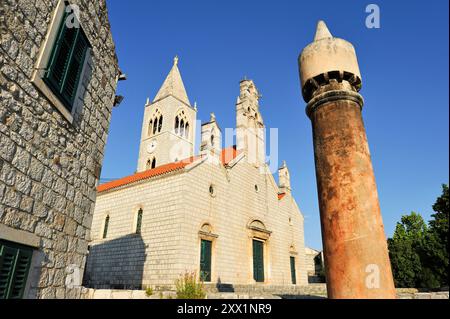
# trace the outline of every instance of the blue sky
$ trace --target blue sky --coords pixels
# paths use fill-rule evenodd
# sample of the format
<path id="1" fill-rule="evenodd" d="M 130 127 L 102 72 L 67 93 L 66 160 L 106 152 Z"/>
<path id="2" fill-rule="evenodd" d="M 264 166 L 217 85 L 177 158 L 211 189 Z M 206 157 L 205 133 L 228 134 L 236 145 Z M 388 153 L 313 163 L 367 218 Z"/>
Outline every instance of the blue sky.
<path id="1" fill-rule="evenodd" d="M 198 103 L 198 118 L 207 122 L 210 112 L 214 112 L 221 128 L 235 127 L 235 103 L 239 90 L 239 81 L 245 76 L 254 80 L 263 97 L 260 102 L 261 110 L 266 126 L 279 129 L 279 160 L 285 159 L 290 169 L 294 195 L 305 217 L 305 244 L 315 248 L 322 247 L 313 153 L 311 124 L 304 111 L 305 105 L 300 93 L 297 58 L 302 48 L 313 40 L 317 20 L 325 20 L 332 34 L 352 42 L 356 48 L 363 81 L 361 93 L 365 99 L 363 114 L 377 182 L 382 212 L 387 236 L 391 236 L 401 215 L 413 211 L 419 212 L 428 220 L 432 212 L 431 206 L 441 191 L 441 183 L 448 183 L 449 145 L 449 84 L 448 1 L 375 1 L 381 11 L 381 29 L 369 29 L 365 27 L 366 7 L 372 1 L 237 1 L 233 0 L 221 1 L 204 0 L 190 1 L 128 1 L 108 0 L 108 9 L 121 70 L 127 74 L 127 81 L 120 82 L 118 92 L 126 98 L 113 113 L 101 178 L 114 178 L 132 174 L 136 168 L 144 104 L 147 97 L 153 99 L 169 70 L 175 55 L 180 57 L 179 66 L 190 101 Z"/>

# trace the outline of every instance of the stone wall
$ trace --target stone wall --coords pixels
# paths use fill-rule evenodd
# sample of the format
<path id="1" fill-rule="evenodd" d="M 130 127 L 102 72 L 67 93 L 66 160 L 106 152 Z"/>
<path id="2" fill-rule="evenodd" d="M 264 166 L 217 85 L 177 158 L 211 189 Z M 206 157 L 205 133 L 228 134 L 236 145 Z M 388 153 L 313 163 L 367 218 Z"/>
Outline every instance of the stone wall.
<path id="1" fill-rule="evenodd" d="M 218 290 L 216 286 L 205 286 L 207 299 L 323 299 L 327 296 L 325 284 L 312 284 L 305 286 L 290 287 L 284 286 L 272 286 L 236 285 L 233 290 L 227 290 L 227 287 L 222 287 Z M 87 299 L 165 299 L 176 298 L 176 291 L 154 291 L 152 295 L 147 296 L 144 290 L 121 290 L 99 289 L 88 289 L 84 288 L 82 291 L 82 298 Z M 397 299 L 449 299 L 449 291 L 421 292 L 417 289 L 405 289 L 399 288 L 397 291 Z"/>
<path id="2" fill-rule="evenodd" d="M 79 6 L 81 25 L 92 47 L 78 96 L 72 124 L 31 81 L 47 38 L 60 0 L 2 0 L 0 10 L 0 209 L 0 239 L 15 240 L 23 244 L 33 244 L 35 248 L 25 298 L 75 298 L 80 296 L 81 289 L 68 289 L 65 284 L 68 267 L 78 267 L 82 276 L 86 256 L 96 193 L 96 186 L 100 173 L 119 71 L 109 24 L 105 0 L 89 0 L 69 1 Z"/>
<path id="3" fill-rule="evenodd" d="M 193 108 L 189 107 L 182 103 L 176 98 L 172 96 L 168 96 L 165 98 L 152 104 L 146 106 L 144 110 L 143 123 L 141 133 L 141 140 L 139 149 L 139 153 L 137 169 L 138 172 L 145 170 L 147 161 L 156 158 L 156 165 L 160 166 L 167 163 L 175 162 L 194 155 L 195 144 L 196 120 L 196 112 Z M 189 138 L 185 139 L 180 137 L 174 133 L 174 128 L 175 116 L 183 110 L 190 127 Z M 148 128 L 150 120 L 155 116 L 157 110 L 163 117 L 162 129 L 160 133 L 148 134 Z M 157 147 L 150 155 L 148 152 L 148 147 L 153 142 L 157 142 Z"/>
<path id="4" fill-rule="evenodd" d="M 448 290 L 438 291 L 425 291 L 413 288 L 397 288 L 396 290 L 397 294 L 397 298 L 402 299 L 449 299 L 449 292 Z"/>
<path id="5" fill-rule="evenodd" d="M 182 243 L 183 239 L 180 233 L 181 208 L 183 204 L 183 195 L 181 191 L 182 176 L 178 173 L 142 183 L 138 183 L 130 187 L 98 194 L 92 226 L 92 239 L 86 270 L 85 285 L 97 288 L 122 288 L 135 289 L 145 285 L 162 286 L 172 286 L 177 276 L 184 271 L 183 265 L 177 261 L 183 252 Z M 143 217 L 141 234 L 135 234 L 135 223 L 136 215 L 139 209 L 143 209 Z M 104 220 L 107 215 L 110 217 L 107 235 L 104 240 L 103 236 Z"/>
<path id="6" fill-rule="evenodd" d="M 253 275 L 253 259 L 252 242 L 256 234 L 249 227 L 253 221 L 260 221 L 270 234 L 264 241 L 264 284 L 291 285 L 291 278 L 290 257 L 295 257 L 296 281 L 297 285 L 307 285 L 307 277 L 304 244 L 304 222 L 303 217 L 292 195 L 288 192 L 283 198 L 278 199 L 278 186 L 268 170 L 263 173 L 243 156 L 232 168 L 225 169 L 221 166 L 207 163 L 200 165 L 191 171 L 184 184 L 186 202 L 182 232 L 183 230 L 184 246 L 189 247 L 184 254 L 184 264 L 187 269 L 196 269 L 199 258 L 199 248 L 200 244 L 199 231 L 203 224 L 210 225 L 214 234 L 219 236 L 213 240 L 212 281 L 217 282 L 237 284 L 249 284 L 254 282 Z M 211 184 L 215 185 L 216 193 L 214 197 L 209 195 L 208 190 Z"/>

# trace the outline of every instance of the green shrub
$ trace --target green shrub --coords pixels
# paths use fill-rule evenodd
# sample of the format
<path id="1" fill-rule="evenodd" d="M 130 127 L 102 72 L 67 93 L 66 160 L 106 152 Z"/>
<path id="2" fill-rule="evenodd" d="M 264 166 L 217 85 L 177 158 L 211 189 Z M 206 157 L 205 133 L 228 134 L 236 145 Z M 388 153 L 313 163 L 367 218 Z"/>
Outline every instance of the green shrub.
<path id="1" fill-rule="evenodd" d="M 149 296 L 153 295 L 153 288 L 151 287 L 147 287 L 145 292 L 147 296 Z"/>
<path id="2" fill-rule="evenodd" d="M 197 280 L 197 276 L 195 272 L 186 272 L 177 279 L 175 283 L 176 287 L 176 293 L 177 299 L 204 299 L 206 295 L 204 289 L 203 282 Z"/>

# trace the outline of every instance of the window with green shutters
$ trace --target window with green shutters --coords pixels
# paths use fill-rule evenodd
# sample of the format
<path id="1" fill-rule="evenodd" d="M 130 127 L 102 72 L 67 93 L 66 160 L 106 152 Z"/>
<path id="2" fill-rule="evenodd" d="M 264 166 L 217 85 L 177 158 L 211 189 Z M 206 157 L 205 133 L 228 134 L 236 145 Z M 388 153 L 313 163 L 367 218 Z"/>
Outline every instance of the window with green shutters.
<path id="1" fill-rule="evenodd" d="M 141 209 L 140 208 L 137 214 L 136 230 L 136 234 L 140 234 L 141 232 L 142 222 L 143 214 L 143 210 Z"/>
<path id="2" fill-rule="evenodd" d="M 19 299 L 23 298 L 26 283 L 30 267 L 33 249 L 32 248 L 6 241 L 0 240 L 0 299 Z"/>
<path id="3" fill-rule="evenodd" d="M 257 240 L 253 240 L 253 276 L 255 281 L 258 282 L 264 282 L 264 251 L 263 253 L 264 247 L 264 243 L 261 241 Z"/>
<path id="4" fill-rule="evenodd" d="M 291 256 L 290 259 L 291 276 L 291 278 L 292 284 L 296 284 L 296 274 L 295 261 L 295 257 Z"/>
<path id="5" fill-rule="evenodd" d="M 43 80 L 49 87 L 52 91 L 61 101 L 70 113 L 73 107 L 78 86 L 87 51 L 90 46 L 86 36 L 79 23 L 74 26 L 68 27 L 66 23 L 68 15 L 74 13 L 66 12 L 63 17 L 50 57 Z"/>
<path id="6" fill-rule="evenodd" d="M 201 242 L 200 266 L 200 279 L 205 282 L 210 282 L 211 280 L 211 250 L 212 242 L 207 240 L 202 239 Z"/>

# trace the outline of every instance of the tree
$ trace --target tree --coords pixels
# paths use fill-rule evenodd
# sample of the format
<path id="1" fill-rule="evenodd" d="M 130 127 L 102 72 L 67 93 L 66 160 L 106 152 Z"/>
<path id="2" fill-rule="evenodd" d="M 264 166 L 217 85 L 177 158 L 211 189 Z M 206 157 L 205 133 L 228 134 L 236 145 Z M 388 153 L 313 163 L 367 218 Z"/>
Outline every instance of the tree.
<path id="1" fill-rule="evenodd" d="M 393 274 L 396 287 L 418 287 L 421 281 L 422 267 L 419 253 L 419 249 L 426 234 L 427 228 L 423 218 L 419 214 L 412 212 L 411 214 L 402 216 L 401 222 L 397 223 L 393 238 L 388 238 L 388 245 Z"/>
<path id="2" fill-rule="evenodd" d="M 443 190 L 441 195 L 432 207 L 435 212 L 429 222 L 427 227 L 421 216 L 413 212 L 409 215 L 402 216 L 401 221 L 397 225 L 393 237 L 388 239 L 388 245 L 390 258 L 394 277 L 395 285 L 399 287 L 436 288 L 447 286 L 449 285 L 448 271 L 449 261 L 448 249 L 449 221 L 449 194 L 448 185 L 442 185 Z"/>
<path id="3" fill-rule="evenodd" d="M 424 269 L 423 285 L 427 287 L 433 288 L 449 286 L 448 270 L 449 262 L 448 244 L 449 226 L 449 190 L 448 185 L 442 185 L 442 195 L 438 197 L 435 203 L 432 207 L 435 212 L 432 216 L 433 219 L 429 222 L 429 228 L 420 253 L 422 258 L 422 262 Z"/>

